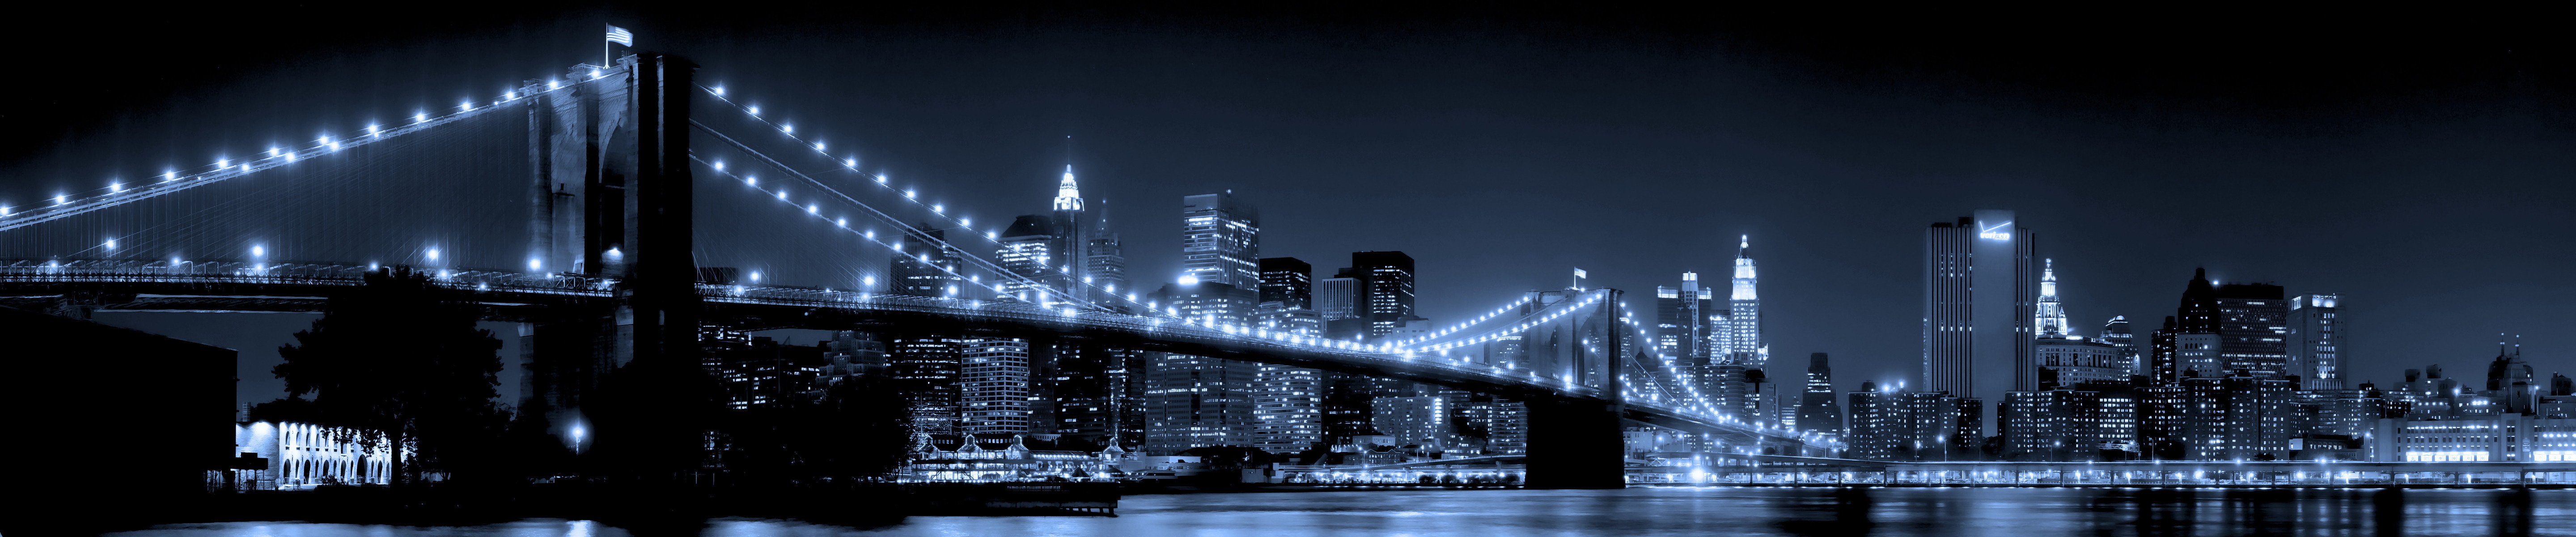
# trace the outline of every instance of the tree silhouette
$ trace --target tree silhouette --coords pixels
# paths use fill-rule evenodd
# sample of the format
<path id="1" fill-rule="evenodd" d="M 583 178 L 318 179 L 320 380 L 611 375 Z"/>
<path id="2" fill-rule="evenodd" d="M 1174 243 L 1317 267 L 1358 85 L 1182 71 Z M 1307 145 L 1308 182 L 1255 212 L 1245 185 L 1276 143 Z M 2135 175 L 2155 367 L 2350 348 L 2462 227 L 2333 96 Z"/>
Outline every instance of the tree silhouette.
<path id="1" fill-rule="evenodd" d="M 395 485 L 413 482 L 423 466 L 473 457 L 475 448 L 486 445 L 488 435 L 501 421 L 502 412 L 495 404 L 500 342 L 492 333 L 474 326 L 479 316 L 476 305 L 460 300 L 460 292 L 433 285 L 428 276 L 405 267 L 368 273 L 362 285 L 329 297 L 322 317 L 295 335 L 297 343 L 279 347 L 284 362 L 272 369 L 295 397 L 310 396 L 309 414 L 321 425 L 383 432 L 392 449 Z M 340 441 L 374 442 L 372 437 L 344 429 Z M 404 447 L 413 449 L 415 457 L 406 457 Z"/>

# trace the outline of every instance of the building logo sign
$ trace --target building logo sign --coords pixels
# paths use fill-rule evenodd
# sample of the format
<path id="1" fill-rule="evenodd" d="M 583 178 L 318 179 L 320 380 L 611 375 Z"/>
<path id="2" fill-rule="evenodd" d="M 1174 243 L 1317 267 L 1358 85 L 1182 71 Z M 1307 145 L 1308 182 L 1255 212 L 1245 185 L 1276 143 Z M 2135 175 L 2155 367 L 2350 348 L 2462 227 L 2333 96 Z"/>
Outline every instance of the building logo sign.
<path id="1" fill-rule="evenodd" d="M 2011 221 L 2008 221 L 1997 225 L 1986 228 L 1979 233 L 1979 237 L 1983 239 L 1998 240 L 2011 240 L 2011 233 L 2008 231 L 1997 231 L 2011 225 Z"/>

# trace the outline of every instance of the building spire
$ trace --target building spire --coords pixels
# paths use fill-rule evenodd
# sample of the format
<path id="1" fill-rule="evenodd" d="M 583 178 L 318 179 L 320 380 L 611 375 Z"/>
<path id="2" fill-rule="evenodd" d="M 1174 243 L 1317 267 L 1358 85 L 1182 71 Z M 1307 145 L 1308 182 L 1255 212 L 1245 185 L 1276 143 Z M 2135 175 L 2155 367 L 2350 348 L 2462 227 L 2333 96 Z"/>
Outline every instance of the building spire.
<path id="1" fill-rule="evenodd" d="M 2037 301 L 2034 324 L 2037 332 L 2042 338 L 2049 338 L 2073 335 L 2070 323 L 2058 296 L 2056 279 L 2053 270 L 2053 259 L 2044 259 L 2044 269 L 2040 284 L 2040 295 Z"/>
<path id="2" fill-rule="evenodd" d="M 1053 209 L 1059 211 L 1083 211 L 1083 201 L 1079 193 L 1073 169 L 1071 164 L 1067 164 L 1058 187 L 1058 193 L 1053 202 Z"/>

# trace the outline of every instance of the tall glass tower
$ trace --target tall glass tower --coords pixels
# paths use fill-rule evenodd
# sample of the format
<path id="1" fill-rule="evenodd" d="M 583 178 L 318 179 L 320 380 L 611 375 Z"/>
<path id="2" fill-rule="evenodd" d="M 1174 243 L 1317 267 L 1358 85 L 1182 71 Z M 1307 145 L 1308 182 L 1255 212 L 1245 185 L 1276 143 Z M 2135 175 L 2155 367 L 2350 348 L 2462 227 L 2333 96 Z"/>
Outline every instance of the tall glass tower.
<path id="1" fill-rule="evenodd" d="M 1229 191 L 1224 193 L 1184 196 L 1182 209 L 1183 231 L 1182 276 L 1184 282 L 1219 283 L 1243 289 L 1256 289 L 1259 283 L 1258 252 L 1259 217 L 1256 210 L 1248 204 L 1238 201 Z"/>
<path id="2" fill-rule="evenodd" d="M 2004 391 L 2036 391 L 2038 387 L 2034 325 L 2038 272 L 2032 264 L 2035 239 L 2010 210 L 1978 210 L 1970 217 L 1932 224 L 1925 233 L 1923 324 L 1925 389 L 2000 402 Z"/>
<path id="3" fill-rule="evenodd" d="M 1730 295 L 1731 306 L 1727 317 L 1730 325 L 1731 347 L 1727 351 L 1734 355 L 1733 360 L 1750 368 L 1761 368 L 1767 360 L 1767 347 L 1762 340 L 1756 269 L 1754 261 L 1749 258 L 1749 234 L 1740 238 L 1738 257 L 1734 261 L 1732 291 Z"/>
<path id="4" fill-rule="evenodd" d="M 1108 296 L 1099 292 L 1088 262 L 1090 247 L 1084 201 L 1079 192 L 1072 166 L 1067 164 L 1059 182 L 1056 195 L 1051 202 L 1054 229 L 1048 231 L 1054 238 L 1049 270 L 1058 275 L 1059 291 L 1072 295 L 1065 300 L 1080 303 L 1108 300 Z"/>

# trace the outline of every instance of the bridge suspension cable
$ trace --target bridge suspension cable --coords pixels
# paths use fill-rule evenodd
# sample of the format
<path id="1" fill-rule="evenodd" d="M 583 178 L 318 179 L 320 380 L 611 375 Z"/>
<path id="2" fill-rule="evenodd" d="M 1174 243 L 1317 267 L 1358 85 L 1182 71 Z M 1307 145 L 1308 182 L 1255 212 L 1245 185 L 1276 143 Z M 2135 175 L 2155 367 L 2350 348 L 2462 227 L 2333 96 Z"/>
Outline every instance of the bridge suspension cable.
<path id="1" fill-rule="evenodd" d="M 837 165 L 846 172 L 867 176 L 859 171 L 857 157 L 835 157 L 828 152 L 825 142 L 797 135 L 792 124 L 776 121 L 761 115 L 757 107 L 732 100 L 721 87 L 700 85 L 699 89 L 711 97 L 741 112 L 749 119 L 769 127 L 801 148 Z M 923 231 L 872 207 L 802 171 L 706 124 L 692 119 L 692 126 L 717 137 L 735 149 L 754 156 L 770 166 L 791 174 L 807 183 L 841 198 L 845 202 L 859 206 L 882 221 L 908 231 Z M 921 239 L 955 251 L 973 260 L 978 267 L 994 272 L 999 277 L 1010 277 L 1022 284 L 1044 290 L 1052 290 L 1059 296 L 1092 309 L 1100 309 L 1097 303 L 1088 298 L 1092 293 L 1069 293 L 1040 281 L 1008 270 L 943 238 L 931 237 L 927 233 L 915 235 Z M 869 177 L 876 186 L 891 194 L 900 194 L 903 200 L 957 227 L 972 230 L 970 218 L 946 211 L 944 205 L 922 201 L 916 189 L 899 189 L 891 184 L 887 174 L 879 173 Z M 1162 310 L 1156 301 L 1140 300 L 1132 290 L 1123 295 L 1110 288 L 1085 281 L 1069 281 L 1068 284 L 1168 316 L 1178 318 L 1177 312 Z M 984 241 L 998 244 L 998 231 L 987 231 L 979 235 Z M 723 172 L 722 162 L 709 162 L 710 166 Z"/>
<path id="2" fill-rule="evenodd" d="M 530 83 L 507 91 L 497 98 L 480 105 L 469 99 L 447 109 L 453 112 L 433 117 L 427 111 L 417 112 L 406 124 L 391 126 L 373 123 L 354 131 L 319 136 L 306 146 L 269 148 L 263 156 L 238 160 L 219 156 L 214 163 L 207 166 L 168 170 L 148 182 L 131 185 L 114 179 L 105 187 L 82 192 L 77 197 L 70 193 L 60 193 L 50 199 L 52 203 L 22 211 L 0 203 L 0 232 L 114 207 L 293 164 L 312 155 L 351 149 L 479 116 L 504 107 L 525 102 L 529 98 L 569 87 L 557 80 L 541 84 Z M 594 69 L 593 78 L 602 76 Z"/>
<path id="3" fill-rule="evenodd" d="M 907 236 L 930 242 L 937 248 L 945 248 L 955 252 L 975 266 L 996 275 L 998 280 L 1007 278 L 1042 289 L 1052 289 L 1042 283 L 1016 274 L 998 265 L 934 237 L 924 230 L 912 226 L 829 186 L 800 171 L 698 122 L 692 121 L 693 126 L 823 192 L 843 204 L 857 207 L 865 214 L 899 230 Z M 810 217 L 828 221 L 841 231 L 858 235 L 865 240 L 888 248 L 897 255 L 914 255 L 903 250 L 900 236 L 880 241 L 869 231 L 850 228 L 845 218 L 822 216 L 816 205 L 804 205 L 804 212 Z M 754 177 L 738 174 L 700 156 L 693 154 L 689 157 L 716 173 L 785 201 L 790 201 L 784 188 L 772 188 L 760 185 Z M 972 285 L 993 291 L 998 296 L 1012 296 L 997 283 L 984 283 L 978 278 L 935 264 L 929 264 L 951 275 L 966 279 Z M 1149 316 L 1188 320 L 1148 307 L 1146 303 L 1136 302 L 1140 309 L 1149 310 Z M 1058 295 L 1074 298 L 1055 289 Z M 1043 304 L 1035 301 L 1021 300 L 1035 304 Z"/>

